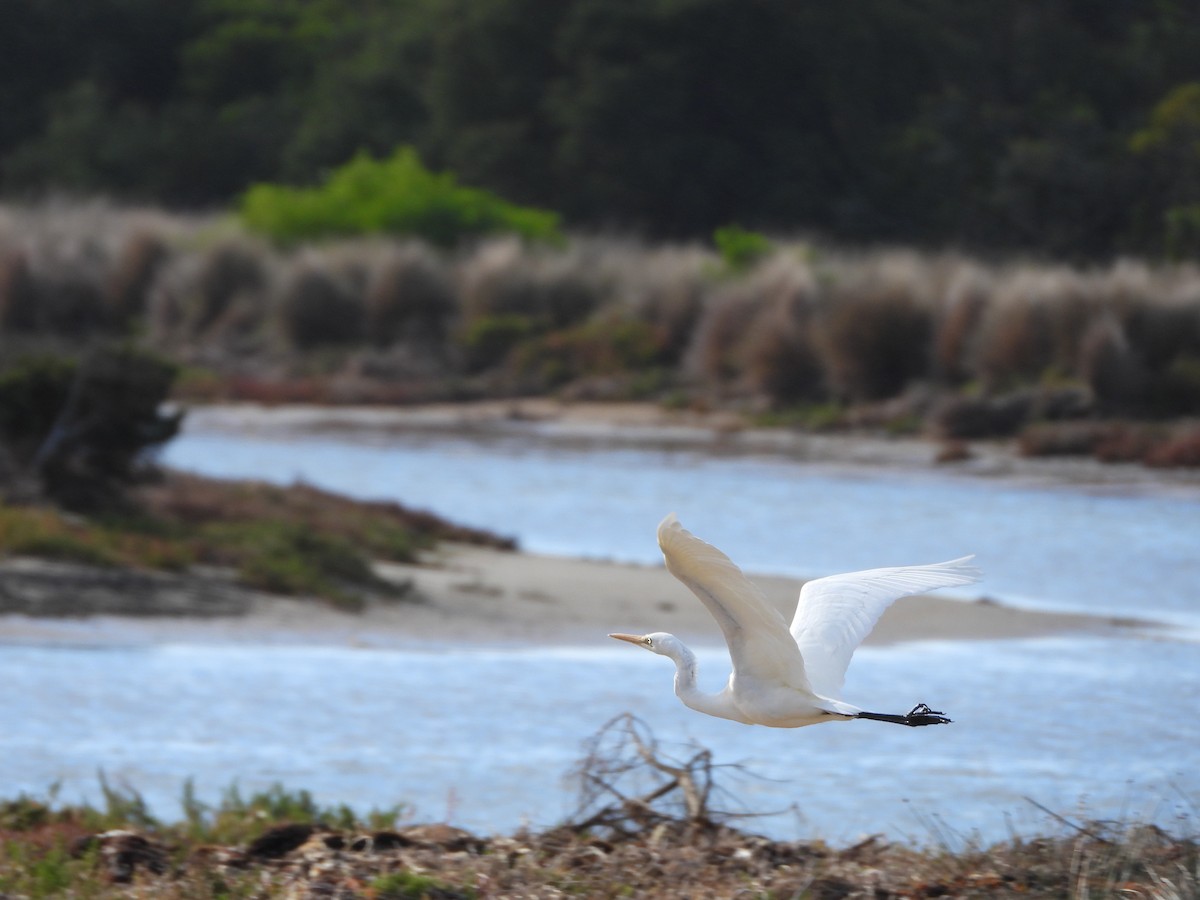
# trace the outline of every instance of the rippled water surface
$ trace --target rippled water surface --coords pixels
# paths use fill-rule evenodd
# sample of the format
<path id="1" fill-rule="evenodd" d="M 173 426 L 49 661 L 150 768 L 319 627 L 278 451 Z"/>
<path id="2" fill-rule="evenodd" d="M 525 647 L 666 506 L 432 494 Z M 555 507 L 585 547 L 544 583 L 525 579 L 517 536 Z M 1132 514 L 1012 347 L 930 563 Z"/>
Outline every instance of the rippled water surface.
<path id="1" fill-rule="evenodd" d="M 583 753 L 583 742 L 611 716 L 633 709 L 668 746 L 691 739 L 712 750 L 717 763 L 739 762 L 766 780 L 729 776 L 727 806 L 753 811 L 795 809 L 755 825 L 778 836 L 818 835 L 837 840 L 877 831 L 928 839 L 927 822 L 934 816 L 955 830 L 1002 838 L 1009 824 L 1030 832 L 1045 819 L 1025 796 L 1061 812 L 1113 816 L 1126 811 L 1167 821 L 1193 810 L 1198 794 L 1195 715 L 1200 692 L 1195 646 L 1171 642 L 1143 646 L 1128 641 L 1052 640 L 967 645 L 934 644 L 862 649 L 851 669 L 846 696 L 878 708 L 899 710 L 922 696 L 955 713 L 955 725 L 936 729 L 902 729 L 858 721 L 792 731 L 754 728 L 700 716 L 680 706 L 670 691 L 670 667 L 660 658 L 605 648 L 415 650 L 269 646 L 6 647 L 0 655 L 0 720 L 14 724 L 0 735 L 5 787 L 37 793 L 61 779 L 66 794 L 98 797 L 97 768 L 138 787 L 156 811 L 175 813 L 183 780 L 194 776 L 199 796 L 213 800 L 236 778 L 245 792 L 278 783 L 310 789 L 323 804 L 348 803 L 361 811 L 407 802 L 421 819 L 445 817 L 483 833 L 501 832 L 522 824 L 551 825 L 569 812 L 573 795 L 562 778 Z M 722 654 L 703 653 L 708 682 L 720 682 Z"/>
<path id="2" fill-rule="evenodd" d="M 752 811 L 787 810 L 749 826 L 778 835 L 848 839 L 874 831 L 931 841 L 934 827 L 998 838 L 1050 824 L 1026 797 L 1066 815 L 1146 816 L 1168 825 L 1200 805 L 1200 648 L 1185 629 L 1177 637 L 1059 638 L 1012 642 L 926 643 L 860 650 L 847 676 L 846 699 L 875 710 L 901 710 L 922 698 L 954 714 L 953 727 L 909 730 L 861 721 L 794 730 L 755 729 L 701 716 L 682 707 L 672 694 L 669 662 L 616 646 L 510 648 L 203 645 L 0 646 L 0 785 L 5 796 L 62 782 L 64 795 L 98 797 L 97 769 L 135 785 L 163 814 L 175 814 L 183 780 L 193 776 L 201 798 L 213 799 L 236 778 L 245 792 L 279 782 L 364 811 L 405 801 L 420 819 L 446 818 L 483 833 L 554 822 L 570 811 L 572 795 L 562 782 L 591 734 L 618 712 L 635 711 L 666 745 L 695 741 L 764 778 L 730 777 L 727 805 Z M 168 463 L 214 474 L 304 480 L 356 495 L 395 498 L 517 536 L 527 550 L 654 561 L 653 526 L 670 509 L 749 569 L 810 575 L 884 564 L 938 560 L 974 551 L 988 576 L 982 589 L 1001 600 L 1200 623 L 1200 503 L 1186 496 L 1112 494 L 881 471 L 824 470 L 779 460 L 711 457 L 682 452 L 565 450 L 512 441 L 481 443 L 466 439 L 282 440 L 195 431 L 170 445 Z M 702 681 L 715 690 L 728 670 L 724 651 L 702 651 Z"/>

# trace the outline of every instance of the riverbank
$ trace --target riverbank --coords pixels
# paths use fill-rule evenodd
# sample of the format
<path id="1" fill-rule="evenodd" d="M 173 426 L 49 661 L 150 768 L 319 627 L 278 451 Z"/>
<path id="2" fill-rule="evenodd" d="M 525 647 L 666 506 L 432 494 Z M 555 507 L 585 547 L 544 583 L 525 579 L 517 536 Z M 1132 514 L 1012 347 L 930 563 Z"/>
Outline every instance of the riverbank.
<path id="1" fill-rule="evenodd" d="M 363 822 L 341 810 L 316 808 L 309 796 L 278 791 L 244 800 L 235 792 L 216 810 L 196 809 L 187 823 L 166 824 L 149 817 L 135 795 L 112 792 L 108 809 L 54 808 L 26 797 L 0 802 L 0 889 L 6 897 L 72 896 L 189 898 L 256 897 L 434 898 L 440 900 L 511 897 L 529 898 L 594 897 L 672 898 L 799 897 L 833 900 L 850 897 L 1119 896 L 1161 898 L 1192 897 L 1198 887 L 1196 838 L 1137 823 L 1073 823 L 1063 818 L 1043 836 L 953 848 L 943 840 L 925 849 L 871 835 L 844 847 L 811 840 L 776 841 L 728 826 L 712 815 L 705 795 L 684 814 L 667 811 L 661 798 L 708 784 L 695 762 L 650 798 L 621 809 L 616 800 L 593 815 L 546 831 L 484 837 L 444 824 L 397 825 L 394 812 Z"/>
<path id="2" fill-rule="evenodd" d="M 1002 439 L 950 442 L 918 435 L 893 435 L 871 430 L 817 432 L 780 426 L 763 428 L 746 415 L 725 410 L 675 409 L 648 402 L 585 402 L 538 397 L 531 398 L 401 406 L 333 406 L 302 404 L 266 405 L 247 403 L 200 405 L 189 408 L 184 429 L 287 438 L 323 434 L 370 439 L 397 435 L 468 436 L 482 440 L 520 439 L 570 447 L 667 449 L 731 455 L 763 455 L 842 469 L 885 468 L 1017 481 L 1040 486 L 1071 486 L 1107 491 L 1164 491 L 1200 495 L 1200 468 L 1152 468 L 1133 462 L 1103 462 L 1087 456 L 1023 456 L 1016 440 Z"/>
<path id="3" fill-rule="evenodd" d="M 269 641 L 365 644 L 550 642 L 589 645 L 612 631 L 671 630 L 696 645 L 721 644 L 711 616 L 658 565 L 634 565 L 524 553 L 461 543 L 485 536 L 442 523 L 435 549 L 422 551 L 408 564 L 375 559 L 382 592 L 362 578 L 352 605 L 317 599 L 301 588 L 293 598 L 270 593 L 229 566 L 192 564 L 154 572 L 127 565 L 88 566 L 87 561 L 0 559 L 0 641 Z M 1025 460 L 1004 442 L 991 442 L 961 463 L 938 463 L 936 443 L 912 438 L 869 437 L 756 428 L 730 413 L 667 409 L 651 404 L 565 403 L 534 399 L 395 408 L 230 405 L 199 407 L 188 412 L 186 430 L 302 440 L 321 435 L 363 446 L 398 436 L 436 441 L 453 434 L 479 441 L 547 442 L 609 448 L 662 447 L 710 456 L 724 454 L 766 455 L 844 472 L 948 472 L 1104 492 L 1193 492 L 1194 472 L 1102 465 L 1088 460 Z M 1121 635 L 1156 624 L 1133 619 L 1123 610 L 1111 615 L 1038 611 L 1006 604 L 1007 593 L 989 599 L 986 585 L 958 595 L 906 598 L 886 614 L 869 640 L 876 643 L 934 640 L 1016 639 L 1057 634 Z M 428 514 L 358 503 L 301 483 L 276 489 L 176 474 L 147 490 L 149 507 L 184 517 L 226 515 L 229 503 L 253 515 L 328 529 L 366 512 L 399 522 L 424 522 Z M 802 581 L 779 577 L 756 579 L 789 620 Z M 378 526 L 341 531 L 368 557 L 373 553 L 363 534 L 379 535 Z M 652 535 L 647 534 L 644 558 L 652 559 Z M 493 516 L 493 528 L 503 528 L 510 518 Z"/>
<path id="4" fill-rule="evenodd" d="M 0 619 L 0 642 L 84 643 L 255 642 L 388 646 L 423 644 L 594 644 L 613 631 L 642 632 L 668 629 L 694 645 L 719 644 L 722 638 L 706 609 L 661 566 L 645 566 L 521 553 L 445 542 L 413 564 L 378 563 L 376 572 L 402 590 L 393 598 L 378 598 L 359 612 L 346 612 L 309 598 L 286 598 L 240 587 L 216 569 L 193 575 L 158 573 L 115 573 L 72 564 L 10 560 L 0 565 L 0 579 L 9 600 Z M 1154 624 L 1127 618 L 1021 609 L 996 602 L 978 591 L 904 598 L 887 611 L 867 640 L 868 645 L 924 640 L 977 640 L 1018 639 L 1061 634 L 1122 635 Z M 754 576 L 754 580 L 789 621 L 802 581 L 784 576 Z M 39 579 L 42 606 L 18 607 L 12 600 L 18 577 Z M 70 594 L 70 607 L 52 604 L 57 579 L 60 594 Z"/>

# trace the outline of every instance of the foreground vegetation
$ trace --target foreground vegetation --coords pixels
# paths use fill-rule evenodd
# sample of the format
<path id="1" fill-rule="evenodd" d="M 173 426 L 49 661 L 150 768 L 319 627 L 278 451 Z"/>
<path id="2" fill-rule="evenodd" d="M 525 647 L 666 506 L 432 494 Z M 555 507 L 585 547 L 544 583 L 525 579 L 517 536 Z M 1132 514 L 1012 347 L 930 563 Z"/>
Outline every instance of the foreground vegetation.
<path id="1" fill-rule="evenodd" d="M 801 897 L 819 900 L 853 897 L 1121 896 L 1177 900 L 1200 897 L 1200 847 L 1194 837 L 1170 834 L 1155 826 L 1115 823 L 1072 823 L 1058 816 L 1054 835 L 1011 839 L 987 848 L 969 840 L 952 847 L 943 838 L 924 848 L 869 837 L 843 849 L 813 840 L 771 840 L 732 826 L 728 815 L 716 810 L 715 764 L 705 749 L 678 760 L 664 754 L 642 722 L 624 715 L 598 731 L 576 773 L 581 790 L 580 808 L 566 823 L 544 832 L 481 838 L 448 825 L 403 825 L 403 806 L 374 811 L 362 818 L 346 807 L 321 808 L 308 793 L 275 788 L 246 797 L 233 787 L 216 806 L 205 805 L 186 787 L 183 821 L 168 823 L 155 819 L 136 792 L 101 783 L 104 808 L 61 804 L 25 796 L 0 803 L 0 894 L 13 898 L 152 896 L 166 898 L 276 897 L 423 898 L 434 900 L 498 897 Z"/>
<path id="2" fill-rule="evenodd" d="M 639 399 L 682 407 L 734 409 L 756 421 L 808 428 L 868 428 L 891 433 L 926 433 L 951 442 L 1019 435 L 1027 453 L 1080 453 L 1166 466 L 1200 462 L 1200 268 L 1129 261 L 1088 269 L 901 251 L 848 252 L 729 228 L 716 233 L 717 248 L 577 237 L 559 246 L 493 238 L 442 251 L 427 243 L 378 237 L 302 244 L 284 250 L 249 236 L 227 221 L 96 207 L 0 210 L 0 333 L 11 353 L 78 349 L 102 334 L 132 334 L 184 368 L 174 396 L 187 400 L 223 400 L 394 403 L 553 394 L 567 399 Z"/>

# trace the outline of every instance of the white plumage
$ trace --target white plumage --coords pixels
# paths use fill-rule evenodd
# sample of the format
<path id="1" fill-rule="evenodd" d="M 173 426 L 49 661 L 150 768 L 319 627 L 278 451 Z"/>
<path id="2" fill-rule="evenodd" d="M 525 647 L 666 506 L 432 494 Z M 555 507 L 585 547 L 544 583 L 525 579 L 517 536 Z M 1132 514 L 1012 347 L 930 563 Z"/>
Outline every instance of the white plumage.
<path id="1" fill-rule="evenodd" d="M 664 632 L 641 635 L 614 633 L 610 637 L 633 643 L 671 659 L 676 663 L 675 692 L 686 705 L 701 712 L 745 723 L 781 727 L 799 727 L 824 721 L 863 718 L 914 726 L 948 723 L 949 719 L 921 703 L 906 715 L 867 712 L 840 700 L 845 672 L 853 654 L 888 606 L 901 597 L 941 588 L 979 582 L 982 573 L 970 564 L 971 556 L 937 564 L 874 569 L 814 579 L 803 586 L 790 628 L 775 607 L 724 553 L 688 532 L 671 513 L 658 527 L 658 539 L 668 570 L 700 599 L 720 626 L 731 655 L 732 671 L 723 691 L 706 694 L 696 687 L 696 656 L 677 638 Z"/>

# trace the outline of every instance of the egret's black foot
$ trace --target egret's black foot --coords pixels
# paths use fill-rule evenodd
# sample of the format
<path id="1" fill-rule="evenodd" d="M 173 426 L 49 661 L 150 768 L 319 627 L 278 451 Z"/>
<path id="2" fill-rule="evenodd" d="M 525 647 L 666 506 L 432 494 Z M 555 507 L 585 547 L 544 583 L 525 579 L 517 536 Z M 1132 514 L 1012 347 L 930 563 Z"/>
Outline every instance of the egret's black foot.
<path id="1" fill-rule="evenodd" d="M 947 717 L 940 711 L 933 710 L 927 705 L 919 702 L 904 718 L 904 724 L 914 727 L 939 724 L 948 724 L 953 721 Z"/>
<path id="2" fill-rule="evenodd" d="M 912 709 L 907 715 L 883 714 L 863 711 L 858 713 L 855 717 L 877 721 L 881 721 L 913 727 L 941 724 L 949 724 L 952 720 L 945 716 L 939 711 L 933 710 L 925 704 L 921 703 Z"/>

